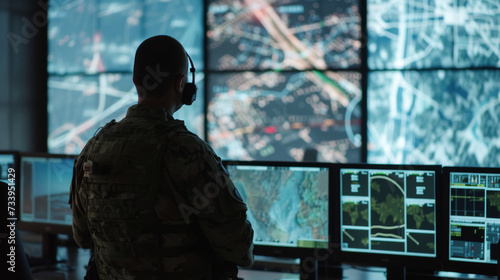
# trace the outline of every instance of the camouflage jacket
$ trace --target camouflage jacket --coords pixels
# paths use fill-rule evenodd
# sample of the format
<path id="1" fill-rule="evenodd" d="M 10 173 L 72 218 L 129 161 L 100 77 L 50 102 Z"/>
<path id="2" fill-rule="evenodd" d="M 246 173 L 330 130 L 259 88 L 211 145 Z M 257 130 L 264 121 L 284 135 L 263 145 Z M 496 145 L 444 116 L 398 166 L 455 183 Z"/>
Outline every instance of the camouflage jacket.
<path id="1" fill-rule="evenodd" d="M 151 109 L 143 105 L 134 105 L 128 109 L 126 117 L 120 122 L 107 124 L 100 132 L 89 141 L 75 163 L 70 199 L 73 212 L 73 236 L 78 245 L 84 248 L 93 248 L 100 279 L 230 279 L 238 274 L 236 265 L 247 267 L 253 264 L 253 230 L 246 217 L 247 208 L 230 179 L 220 159 L 204 141 L 187 130 L 182 121 L 175 120 L 162 109 Z"/>

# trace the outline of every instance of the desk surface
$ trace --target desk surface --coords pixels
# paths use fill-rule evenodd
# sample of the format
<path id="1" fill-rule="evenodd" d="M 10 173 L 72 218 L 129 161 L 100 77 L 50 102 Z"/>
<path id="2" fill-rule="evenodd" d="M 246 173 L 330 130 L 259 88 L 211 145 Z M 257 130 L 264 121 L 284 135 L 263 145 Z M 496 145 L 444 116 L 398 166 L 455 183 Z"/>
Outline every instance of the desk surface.
<path id="1" fill-rule="evenodd" d="M 83 249 L 72 246 L 58 246 L 57 253 L 58 264 L 42 265 L 33 265 L 32 268 L 33 275 L 35 280 L 82 280 L 86 272 L 86 265 L 90 257 L 90 253 L 88 249 Z M 356 267 L 348 265 L 341 265 L 342 274 L 340 276 L 329 272 L 330 276 L 320 276 L 319 280 L 386 280 L 386 269 L 378 267 Z M 245 280 L 299 280 L 300 276 L 296 273 L 289 273 L 244 269 L 240 269 L 239 276 Z M 419 276 L 407 276 L 407 279 L 437 279 L 441 280 L 452 279 L 480 279 L 489 280 L 498 279 L 495 277 L 490 277 L 442 272 L 437 275 Z M 41 257 L 42 245 L 40 240 L 31 238 L 27 240 L 23 240 L 24 246 L 28 256 Z M 266 262 L 266 258 L 257 257 L 260 263 Z"/>

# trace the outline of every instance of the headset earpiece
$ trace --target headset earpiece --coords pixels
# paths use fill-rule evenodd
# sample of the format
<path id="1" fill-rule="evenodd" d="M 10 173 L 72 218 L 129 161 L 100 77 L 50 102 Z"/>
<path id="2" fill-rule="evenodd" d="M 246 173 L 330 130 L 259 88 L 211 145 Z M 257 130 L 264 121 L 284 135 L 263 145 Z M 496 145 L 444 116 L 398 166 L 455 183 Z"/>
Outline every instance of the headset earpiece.
<path id="1" fill-rule="evenodd" d="M 186 83 L 184 88 L 182 100 L 183 104 L 187 105 L 191 105 L 196 99 L 197 89 L 197 87 L 195 83 L 195 70 L 194 65 L 189 55 L 186 53 L 187 56 L 191 67 L 190 71 L 192 74 L 192 82 L 188 83 L 189 82 Z"/>

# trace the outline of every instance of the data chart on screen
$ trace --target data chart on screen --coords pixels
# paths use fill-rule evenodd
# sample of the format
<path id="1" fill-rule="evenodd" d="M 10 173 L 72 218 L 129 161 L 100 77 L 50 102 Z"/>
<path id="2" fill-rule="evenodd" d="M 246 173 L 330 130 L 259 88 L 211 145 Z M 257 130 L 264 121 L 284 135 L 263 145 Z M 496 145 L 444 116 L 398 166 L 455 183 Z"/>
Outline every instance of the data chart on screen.
<path id="1" fill-rule="evenodd" d="M 498 243 L 500 239 L 500 169 L 495 173 L 487 173 L 479 171 L 459 172 L 451 170 L 448 177 L 450 190 L 449 195 L 449 244 L 449 260 L 454 261 L 496 264 L 498 259 Z"/>

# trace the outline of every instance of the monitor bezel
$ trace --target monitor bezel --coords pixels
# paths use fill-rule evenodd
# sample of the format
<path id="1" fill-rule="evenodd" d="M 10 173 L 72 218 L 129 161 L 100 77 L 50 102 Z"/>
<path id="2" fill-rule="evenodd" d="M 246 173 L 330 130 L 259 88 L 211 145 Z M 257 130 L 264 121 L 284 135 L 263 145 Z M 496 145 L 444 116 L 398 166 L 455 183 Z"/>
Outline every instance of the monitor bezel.
<path id="1" fill-rule="evenodd" d="M 332 192 L 332 164 L 321 162 L 299 162 L 277 161 L 254 161 L 232 160 L 223 160 L 222 163 L 226 169 L 229 165 L 263 166 L 273 166 L 296 167 L 312 167 L 327 168 L 329 177 L 328 188 L 328 213 L 329 217 L 328 222 L 328 248 L 313 248 L 293 247 L 264 245 L 258 245 L 254 244 L 254 255 L 284 258 L 303 258 L 312 257 L 316 260 L 324 261 L 329 260 L 335 260 L 338 255 L 338 249 L 336 245 L 337 244 L 332 226 L 334 224 L 331 219 L 332 218 L 330 209 L 333 201 Z"/>
<path id="2" fill-rule="evenodd" d="M 22 219 L 21 215 L 22 187 L 22 173 L 19 179 L 19 193 L 17 196 L 19 202 L 18 205 L 18 229 L 43 234 L 61 234 L 71 236 L 73 234 L 71 225 L 64 225 L 55 223 L 45 222 L 26 221 Z M 62 154 L 40 153 L 20 153 L 19 160 L 19 168 L 23 167 L 22 166 L 23 158 L 38 158 L 51 159 L 49 158 L 72 159 L 76 161 L 77 155 Z M 70 185 L 68 185 L 68 193 L 70 188 Z"/>
<path id="3" fill-rule="evenodd" d="M 444 250 L 443 266 L 443 270 L 448 271 L 453 271 L 465 273 L 471 273 L 483 275 L 488 275 L 492 276 L 497 275 L 497 263 L 491 263 L 471 262 L 454 260 L 450 260 L 449 240 L 450 222 L 450 217 L 451 213 L 450 206 L 450 182 L 449 177 L 451 172 L 466 172 L 500 174 L 500 167 L 496 168 L 492 167 L 476 167 L 454 166 L 445 166 L 443 169 L 442 182 L 443 180 L 443 188 L 445 192 L 444 199 L 444 212 L 444 228 L 442 241 Z"/>
<path id="4" fill-rule="evenodd" d="M 380 164 L 358 163 L 350 163 L 348 164 L 335 164 L 333 169 L 334 173 L 333 179 L 335 184 L 335 200 L 331 211 L 338 211 L 338 219 L 335 220 L 337 224 L 333 226 L 337 231 L 338 240 L 340 249 L 340 258 L 342 262 L 360 265 L 368 266 L 389 267 L 421 268 L 427 270 L 436 270 L 441 267 L 442 249 L 440 238 L 443 232 L 441 210 L 442 193 L 440 189 L 441 181 L 441 165 L 421 165 L 399 164 Z M 341 169 L 401 170 L 402 171 L 435 171 L 435 180 L 436 234 L 436 256 L 419 256 L 403 254 L 387 254 L 371 252 L 355 252 L 342 250 L 341 237 L 341 222 L 340 215 L 342 215 L 341 192 L 340 180 L 341 178 Z"/>

